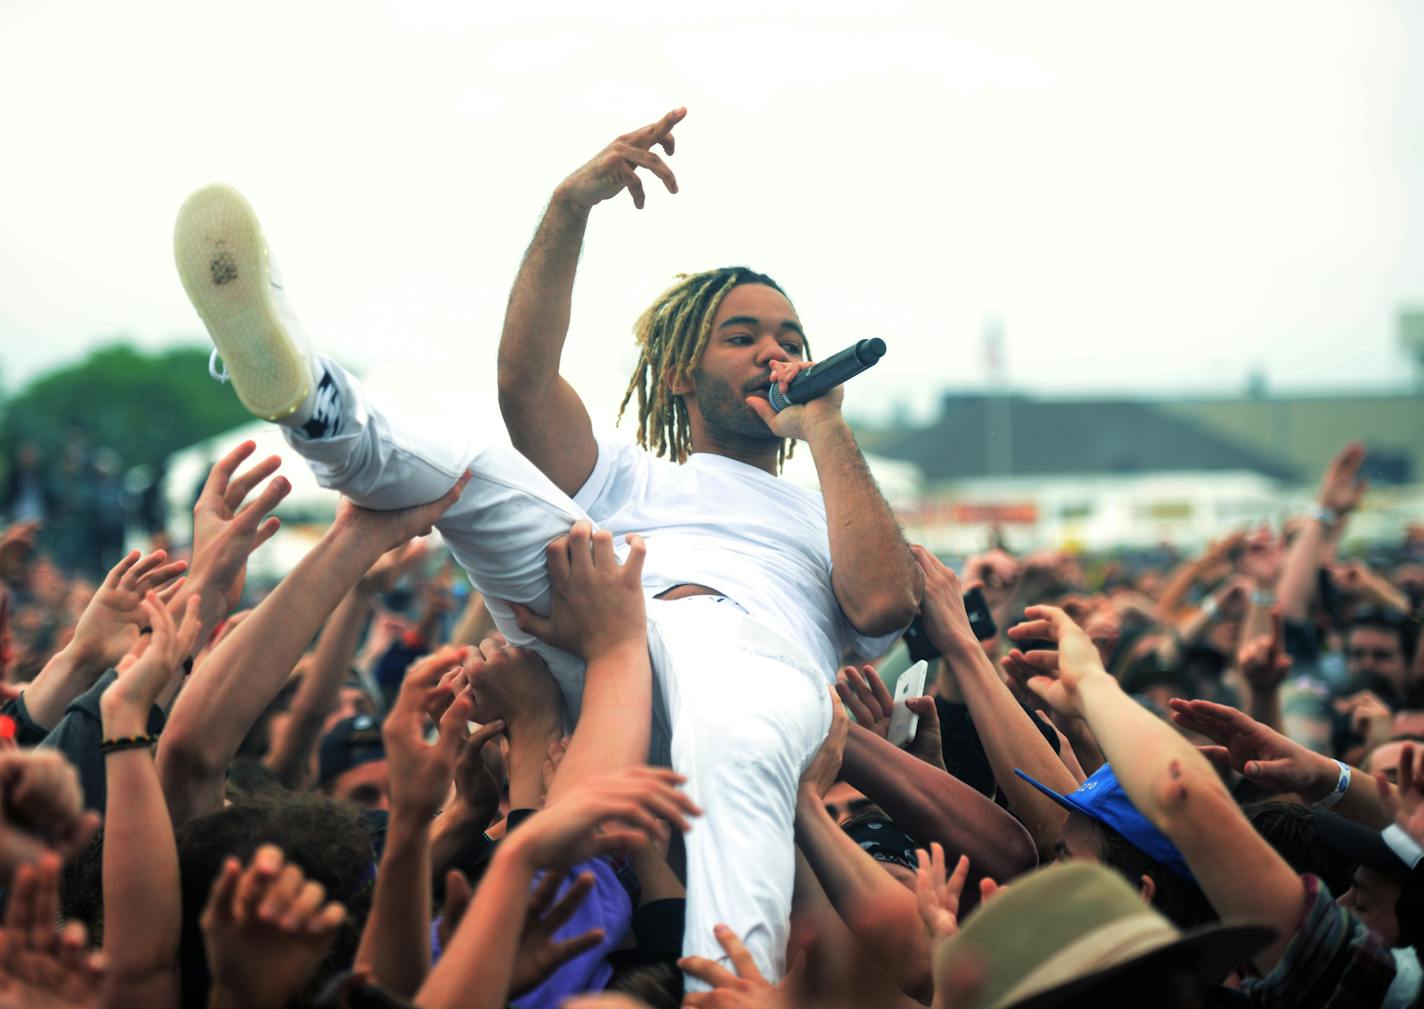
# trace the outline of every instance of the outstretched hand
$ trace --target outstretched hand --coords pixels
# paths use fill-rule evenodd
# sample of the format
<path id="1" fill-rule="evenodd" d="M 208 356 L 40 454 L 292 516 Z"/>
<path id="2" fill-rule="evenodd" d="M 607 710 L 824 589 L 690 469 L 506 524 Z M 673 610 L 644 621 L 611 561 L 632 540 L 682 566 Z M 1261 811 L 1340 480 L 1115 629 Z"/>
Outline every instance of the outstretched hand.
<path id="1" fill-rule="evenodd" d="M 690 829 L 689 817 L 701 816 L 701 810 L 676 787 L 686 780 L 667 768 L 635 767 L 595 780 L 531 816 L 504 842 L 533 868 L 565 868 L 593 857 L 644 844 L 658 832 L 658 819 L 664 819 L 683 832 Z"/>
<path id="2" fill-rule="evenodd" d="M 946 858 L 941 844 L 933 841 L 929 853 L 922 849 L 917 850 L 916 892 L 918 911 L 932 943 L 949 937 L 959 932 L 959 906 L 969 869 L 968 855 L 961 854 L 952 872 L 947 872 Z"/>
<path id="3" fill-rule="evenodd" d="M 457 668 L 465 650 L 458 648 L 444 650 L 411 667 L 401 685 L 397 699 L 381 728 L 388 762 L 393 810 L 408 812 L 419 822 L 425 822 L 440 809 L 451 787 L 456 767 L 469 742 L 467 724 L 474 713 L 475 703 L 472 690 L 465 686 L 439 716 L 437 739 L 433 745 L 426 742 L 427 710 L 443 676 L 453 664 Z"/>
<path id="4" fill-rule="evenodd" d="M 567 875 L 562 872 L 552 871 L 545 874 L 530 894 L 509 990 L 510 999 L 517 999 L 540 985 L 566 962 L 598 946 L 606 937 L 602 928 L 593 928 L 566 939 L 556 939 L 556 934 L 570 919 L 592 891 L 595 880 L 593 873 L 585 872 L 576 877 L 561 898 L 557 894 Z"/>
<path id="5" fill-rule="evenodd" d="M 123 735 L 139 733 L 146 727 L 149 708 L 170 684 L 194 649 L 202 622 L 200 611 L 202 599 L 196 595 L 188 597 L 179 624 L 151 591 L 142 603 L 142 610 L 151 630 L 151 639 L 132 662 L 126 659 L 118 665 L 118 677 L 104 692 L 100 703 L 106 735 Z"/>
<path id="6" fill-rule="evenodd" d="M 60 859 L 49 854 L 36 865 L 22 868 L 14 878 L 0 934 L 0 1007 L 19 1009 L 97 1009 L 104 1004 L 103 996 L 106 966 L 104 953 L 89 953 L 87 928 L 79 921 L 70 921 L 58 930 Z"/>
<path id="7" fill-rule="evenodd" d="M 449 491 L 436 500 L 423 504 L 395 510 L 379 511 L 361 507 L 344 498 L 339 502 L 334 527 L 359 538 L 369 547 L 377 551 L 379 556 L 404 544 L 415 537 L 427 535 L 436 523 L 459 499 L 464 489 L 472 478 L 471 471 L 464 471 Z"/>
<path id="8" fill-rule="evenodd" d="M 1034 669 L 1034 674 L 1025 680 L 1025 686 L 1056 711 L 1069 717 L 1083 718 L 1080 690 L 1092 677 L 1108 676 L 1102 665 L 1100 653 L 1086 632 L 1060 608 L 1047 606 L 1032 606 L 1025 611 L 1026 621 L 1008 629 L 1008 636 L 1015 641 L 1049 640 L 1057 643 L 1057 650 L 1035 649 L 1025 654 L 1015 649 L 1005 662 L 1006 669 L 1018 669 L 1020 665 Z"/>
<path id="9" fill-rule="evenodd" d="M 1398 773 L 1398 791 L 1393 791 L 1385 771 L 1376 772 L 1374 776 L 1381 797 L 1392 820 L 1417 843 L 1424 847 L 1424 749 L 1406 741 L 1402 748 Z"/>
<path id="10" fill-rule="evenodd" d="M 84 809 L 82 788 L 75 768 L 58 750 L 38 748 L 29 750 L 11 749 L 0 750 L 0 882 L 10 878 L 19 866 L 37 861 L 44 862 L 56 856 L 67 860 L 85 850 L 100 825 L 99 813 Z"/>
<path id="11" fill-rule="evenodd" d="M 1282 610 L 1278 605 L 1272 608 L 1272 632 L 1267 635 L 1261 635 L 1242 643 L 1237 655 L 1237 662 L 1243 676 L 1252 688 L 1259 691 L 1270 691 L 1276 689 L 1289 674 L 1293 662 L 1285 647 Z"/>
<path id="12" fill-rule="evenodd" d="M 846 666 L 838 673 L 835 687 L 836 693 L 859 725 L 886 739 L 894 707 L 894 701 L 880 676 L 872 665 L 866 665 L 858 669 L 854 666 Z"/>
<path id="13" fill-rule="evenodd" d="M 230 992 L 236 1004 L 246 1006 L 283 1006 L 313 977 L 346 919 L 346 909 L 337 902 L 328 902 L 322 885 L 308 880 L 299 866 L 286 862 L 281 848 L 269 844 L 258 849 L 245 869 L 236 857 L 226 859 L 214 884 L 200 921 L 214 987 Z"/>
<path id="14" fill-rule="evenodd" d="M 694 1009 L 790 1009 L 795 1003 L 788 990 L 798 985 L 804 960 L 790 970 L 780 985 L 772 985 L 760 971 L 750 953 L 737 935 L 725 923 L 714 926 L 714 935 L 726 953 L 733 971 L 703 957 L 684 957 L 677 964 L 685 973 L 711 986 L 712 990 L 685 994 L 683 1004 Z"/>
<path id="15" fill-rule="evenodd" d="M 137 639 L 140 627 L 150 622 L 143 611 L 143 601 L 149 592 L 161 589 L 187 569 L 187 562 L 180 560 L 167 563 L 166 551 L 160 550 L 144 555 L 137 550 L 126 555 L 108 573 L 79 618 L 69 647 L 78 660 L 102 668 L 111 668 L 132 648 Z"/>
<path id="16" fill-rule="evenodd" d="M 633 533 L 627 537 L 628 554 L 625 562 L 618 562 L 611 533 L 605 530 L 594 531 L 590 522 L 581 519 L 572 526 L 569 533 L 552 541 L 545 550 L 551 585 L 552 612 L 547 618 L 518 603 L 510 603 L 519 627 L 553 646 L 582 658 L 586 663 L 615 654 L 624 649 L 646 651 L 647 629 L 641 577 L 646 550 L 643 538 Z"/>
<path id="17" fill-rule="evenodd" d="M 193 546 L 189 587 L 201 590 L 211 608 L 225 602 L 225 608 L 208 622 L 213 622 L 235 609 L 241 598 L 248 556 L 277 532 L 281 521 L 270 514 L 292 489 L 285 477 L 274 477 L 256 498 L 244 505 L 247 497 L 260 482 L 275 473 L 280 465 L 280 457 L 271 456 L 239 475 L 236 469 L 255 451 L 256 443 L 249 440 L 239 445 L 213 467 L 194 507 Z"/>
<path id="18" fill-rule="evenodd" d="M 1338 776 L 1338 767 L 1334 761 L 1312 751 L 1233 707 L 1202 700 L 1186 700 L 1175 698 L 1169 701 L 1173 721 L 1182 728 L 1212 739 L 1217 745 L 1203 748 L 1203 754 L 1215 763 L 1225 763 L 1250 780 L 1273 791 L 1298 793 L 1313 802 L 1323 797 L 1320 787 L 1332 785 Z"/>
<path id="19" fill-rule="evenodd" d="M 1358 442 L 1351 442 L 1335 455 L 1327 467 L 1323 477 L 1319 495 L 1319 503 L 1335 512 L 1337 516 L 1343 517 L 1353 511 L 1359 504 L 1368 488 L 1368 482 L 1361 478 L 1360 472 L 1366 457 L 1364 446 Z"/>
<path id="20" fill-rule="evenodd" d="M 673 156 L 675 143 L 671 130 L 686 116 L 686 108 L 678 108 L 671 111 L 657 121 L 620 136 L 562 182 L 556 194 L 585 213 L 599 203 L 612 198 L 624 189 L 628 190 L 636 208 L 641 209 L 645 206 L 645 194 L 642 181 L 636 171 L 641 168 L 651 172 L 662 181 L 670 193 L 678 192 L 676 179 L 666 162 L 650 149 L 660 145 L 667 156 Z"/>

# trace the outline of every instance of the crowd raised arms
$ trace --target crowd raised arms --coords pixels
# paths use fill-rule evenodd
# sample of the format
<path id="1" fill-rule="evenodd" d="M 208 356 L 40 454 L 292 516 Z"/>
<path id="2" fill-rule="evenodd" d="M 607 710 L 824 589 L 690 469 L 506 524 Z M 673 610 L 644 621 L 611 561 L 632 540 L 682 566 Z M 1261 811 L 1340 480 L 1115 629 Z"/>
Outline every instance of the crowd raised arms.
<path id="1" fill-rule="evenodd" d="M 680 189 L 669 166 L 684 108 L 618 138 L 556 186 L 514 281 L 498 355 L 499 402 L 511 441 L 407 426 L 339 364 L 340 348 L 307 337 L 271 276 L 258 218 L 235 190 L 208 186 L 183 204 L 174 237 L 180 277 L 245 406 L 274 424 L 339 504 L 334 519 L 274 585 L 247 578 L 249 558 L 276 534 L 291 475 L 246 440 L 215 462 L 196 500 L 191 541 L 109 557 L 102 579 L 62 566 L 34 494 L 0 528 L 0 889 L 0 1006 L 267 1009 L 302 1005 L 647 1009 L 1082 1006 L 1424 1006 L 1424 641 L 1424 525 L 1357 557 L 1346 527 L 1366 498 L 1367 452 L 1355 442 L 1338 449 L 1312 503 L 1276 526 L 1232 530 L 1195 552 L 1029 553 L 1005 544 L 954 559 L 906 542 L 842 415 L 843 389 L 775 413 L 766 399 L 816 360 L 796 306 L 772 277 L 738 265 L 681 275 L 634 325 L 639 359 L 623 403 L 637 431 L 610 440 L 560 370 L 579 256 L 596 207 L 626 190 L 639 210 Z M 894 697 L 902 636 L 912 620 L 931 661 L 922 696 Z M 782 480 L 781 465 L 798 444 L 815 462 L 819 492 Z M 971 611 L 990 613 L 998 631 L 984 641 Z M 52 461 L 39 455 L 23 471 L 38 480 Z"/>

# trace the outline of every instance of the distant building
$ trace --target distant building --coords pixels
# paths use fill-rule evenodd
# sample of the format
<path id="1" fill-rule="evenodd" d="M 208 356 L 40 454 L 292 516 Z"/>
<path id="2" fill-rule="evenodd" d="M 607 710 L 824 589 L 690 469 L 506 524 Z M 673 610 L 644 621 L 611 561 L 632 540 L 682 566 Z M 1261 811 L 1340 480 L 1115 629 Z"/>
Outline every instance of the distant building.
<path id="1" fill-rule="evenodd" d="M 898 509 L 909 533 L 946 552 L 977 549 L 1000 531 L 1018 546 L 1195 544 L 1249 522 L 1278 519 L 1303 504 L 1331 456 L 1348 440 L 1362 440 L 1370 453 L 1366 471 L 1373 487 L 1368 511 L 1352 523 L 1351 536 L 1367 539 L 1390 538 L 1424 507 L 1424 397 L 1401 394 L 1270 396 L 1260 386 L 1247 396 L 1156 401 L 1116 398 L 1059 399 L 1010 394 L 954 393 L 944 396 L 940 416 L 929 425 L 865 431 L 857 435 L 867 451 L 913 463 L 923 471 L 927 492 L 917 507 Z"/>

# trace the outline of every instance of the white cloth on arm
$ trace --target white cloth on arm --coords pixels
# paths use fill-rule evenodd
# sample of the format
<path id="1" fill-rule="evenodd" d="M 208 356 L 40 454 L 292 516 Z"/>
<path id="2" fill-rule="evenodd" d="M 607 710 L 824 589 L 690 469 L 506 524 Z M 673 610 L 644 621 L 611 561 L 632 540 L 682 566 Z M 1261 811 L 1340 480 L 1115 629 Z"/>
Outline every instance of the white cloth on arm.
<path id="1" fill-rule="evenodd" d="M 875 657 L 896 637 L 864 638 L 846 623 L 830 588 L 830 553 L 820 496 L 728 458 L 698 455 L 682 467 L 652 459 L 637 449 L 602 441 L 594 474 L 572 500 L 513 448 L 479 445 L 464 432 L 407 429 L 368 402 L 357 379 L 323 358 L 340 391 L 342 419 L 338 436 L 312 440 L 286 428 L 287 441 L 306 459 L 320 482 L 366 507 L 392 510 L 441 497 L 466 468 L 474 479 L 437 525 L 458 561 L 483 594 L 499 629 L 511 643 L 538 650 L 559 683 L 570 715 L 578 711 L 583 685 L 581 662 L 521 632 L 504 600 L 518 601 L 547 614 L 550 598 L 544 546 L 583 517 L 613 532 L 624 555 L 626 533 L 639 532 L 649 541 L 642 582 L 649 596 L 681 583 L 705 585 L 726 595 L 730 604 L 707 597 L 649 603 L 649 642 L 658 694 L 654 747 L 689 779 L 687 789 L 706 813 L 688 837 L 688 908 L 683 952 L 727 962 L 711 928 L 722 921 L 738 932 L 767 977 L 781 977 L 792 893 L 794 801 L 800 774 L 824 739 L 830 722 L 829 685 L 844 648 Z"/>

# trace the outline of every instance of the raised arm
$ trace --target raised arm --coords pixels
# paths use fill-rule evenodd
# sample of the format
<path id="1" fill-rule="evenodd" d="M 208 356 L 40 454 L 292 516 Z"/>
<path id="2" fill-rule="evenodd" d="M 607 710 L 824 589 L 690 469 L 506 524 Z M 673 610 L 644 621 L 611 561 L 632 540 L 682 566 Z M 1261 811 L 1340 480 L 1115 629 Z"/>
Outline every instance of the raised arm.
<path id="1" fill-rule="evenodd" d="M 677 186 L 669 167 L 650 149 L 659 143 L 669 156 L 674 152 L 672 129 L 686 113 L 678 108 L 654 123 L 620 137 L 562 182 L 554 193 L 523 260 L 510 295 L 498 356 L 499 404 L 513 444 L 564 492 L 573 495 L 591 474 L 598 454 L 588 413 L 574 389 L 559 373 L 559 361 L 568 329 L 576 267 L 591 208 L 627 189 L 640 210 L 644 204 L 644 189 L 635 169 L 642 167 L 658 176 L 672 193 Z"/>
<path id="2" fill-rule="evenodd" d="M 824 807 L 823 796 L 835 779 L 846 745 L 849 720 L 840 704 L 836 701 L 831 729 L 825 742 L 801 778 L 796 799 L 795 840 L 839 915 L 876 963 L 892 975 L 900 991 L 928 1005 L 934 991 L 927 937 L 921 927 L 915 898 L 836 824 Z"/>
<path id="3" fill-rule="evenodd" d="M 276 695 L 322 623 L 345 594 L 384 551 L 429 527 L 458 497 L 468 479 L 466 474 L 446 496 L 429 504 L 391 512 L 366 511 L 343 501 L 335 523 L 319 543 L 256 609 L 205 659 L 174 706 L 160 753 L 159 767 L 171 812 L 176 824 L 221 807 L 225 771 L 249 729 Z"/>
<path id="4" fill-rule="evenodd" d="M 1132 699 L 1102 667 L 1097 651 L 1085 633 L 1060 609 L 1042 606 L 1026 610 L 1028 621 L 1009 630 L 1011 638 L 1057 641 L 1057 651 L 1033 650 L 1025 658 L 1042 673 L 1029 681 L 1029 687 L 1052 705 L 1072 709 L 1086 719 L 1134 806 L 1178 847 L 1210 902 L 1222 918 L 1265 922 L 1277 929 L 1279 938 L 1255 960 L 1261 971 L 1269 971 L 1284 953 L 1299 926 L 1305 907 L 1305 888 L 1301 879 L 1250 825 L 1204 756 L 1182 736 Z"/>
<path id="5" fill-rule="evenodd" d="M 177 962 L 181 923 L 179 868 L 175 839 L 152 754 L 152 742 L 129 745 L 109 743 L 104 757 L 107 779 L 106 819 L 102 863 L 102 888 L 105 913 L 105 951 L 109 964 L 110 1000 L 117 1005 L 177 1006 L 179 996 Z M 147 730 L 148 713 L 153 702 L 179 672 L 183 660 L 192 650 L 200 628 L 199 597 L 190 598 L 179 626 L 151 593 L 143 602 L 143 613 L 153 635 L 137 660 L 125 659 L 116 678 L 99 700 L 106 741 L 142 740 Z"/>
<path id="6" fill-rule="evenodd" d="M 1358 474 L 1366 456 L 1363 446 L 1356 442 L 1346 446 L 1330 462 L 1323 477 L 1319 495 L 1305 522 L 1298 531 L 1287 551 L 1281 574 L 1278 597 L 1284 617 L 1301 622 L 1307 618 L 1311 600 L 1315 592 L 1317 573 L 1329 554 L 1333 533 L 1346 516 L 1358 506 L 1367 487 Z"/>
<path id="7" fill-rule="evenodd" d="M 1010 806 L 1030 832 L 1041 858 L 1049 859 L 1066 817 L 1064 810 L 1013 772 L 1017 767 L 1062 794 L 1075 790 L 1077 781 L 1009 690 L 973 633 L 963 602 L 961 587 L 955 573 L 918 545 L 911 549 L 924 574 L 926 590 L 921 616 L 930 641 L 946 657 L 980 737 L 998 786 L 1006 793 Z M 971 859 L 977 864 L 982 856 L 976 852 Z"/>

